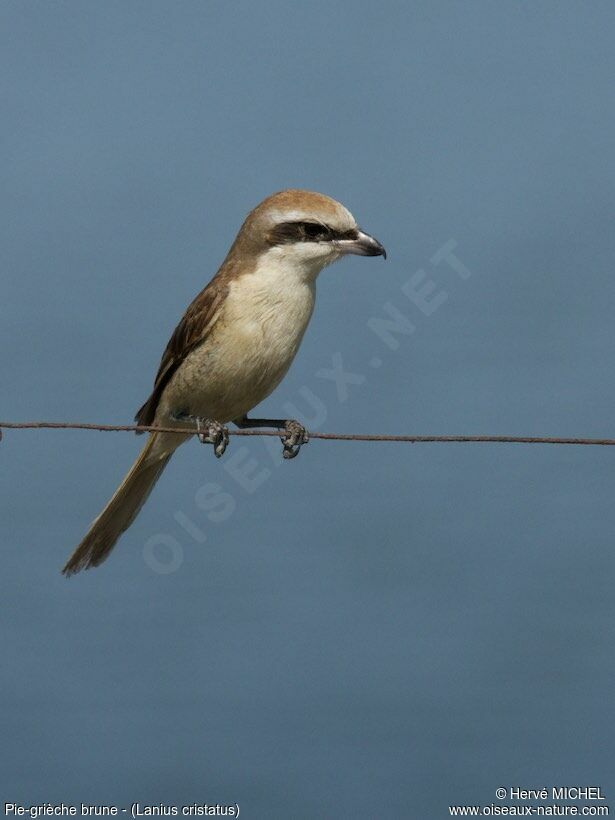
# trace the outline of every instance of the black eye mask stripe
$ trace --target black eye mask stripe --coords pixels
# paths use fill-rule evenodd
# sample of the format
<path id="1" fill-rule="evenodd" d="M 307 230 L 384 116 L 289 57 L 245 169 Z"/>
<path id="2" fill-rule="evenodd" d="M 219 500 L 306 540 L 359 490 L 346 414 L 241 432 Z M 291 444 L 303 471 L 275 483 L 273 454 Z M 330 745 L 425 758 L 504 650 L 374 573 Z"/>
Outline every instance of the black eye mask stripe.
<path id="1" fill-rule="evenodd" d="M 355 229 L 344 231 L 336 231 L 327 226 L 317 222 L 295 221 L 281 223 L 275 226 L 269 233 L 269 239 L 272 245 L 288 244 L 298 242 L 314 242 L 331 241 L 347 239 L 356 239 L 359 235 Z"/>

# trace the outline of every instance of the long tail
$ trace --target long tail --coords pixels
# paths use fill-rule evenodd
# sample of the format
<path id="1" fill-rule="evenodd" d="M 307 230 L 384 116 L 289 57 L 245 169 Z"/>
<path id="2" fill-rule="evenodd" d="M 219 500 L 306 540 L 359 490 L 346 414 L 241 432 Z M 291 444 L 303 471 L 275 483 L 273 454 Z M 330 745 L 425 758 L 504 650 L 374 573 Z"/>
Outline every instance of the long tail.
<path id="1" fill-rule="evenodd" d="M 67 562 L 62 571 L 63 575 L 70 576 L 84 569 L 88 569 L 99 565 L 107 558 L 121 534 L 131 525 L 150 493 L 176 448 L 184 439 L 179 436 L 171 436 L 171 443 L 167 446 L 168 437 L 164 437 L 167 441 L 162 440 L 163 434 L 151 434 L 147 443 L 121 484 L 106 506 L 94 521 L 87 533 Z"/>

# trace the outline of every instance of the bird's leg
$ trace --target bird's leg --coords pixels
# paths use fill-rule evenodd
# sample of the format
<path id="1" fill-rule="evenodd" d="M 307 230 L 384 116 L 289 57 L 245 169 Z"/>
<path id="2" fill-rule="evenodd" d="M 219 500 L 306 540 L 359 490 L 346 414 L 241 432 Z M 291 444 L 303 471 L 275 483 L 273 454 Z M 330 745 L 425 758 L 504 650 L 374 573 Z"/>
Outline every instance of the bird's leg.
<path id="1" fill-rule="evenodd" d="M 302 445 L 308 443 L 309 439 L 308 433 L 305 427 L 295 420 L 275 419 L 256 419 L 245 416 L 240 419 L 234 420 L 234 424 L 241 429 L 252 428 L 275 428 L 284 430 L 284 434 L 280 437 L 283 444 L 283 457 L 288 460 L 296 457 Z"/>
<path id="2" fill-rule="evenodd" d="M 204 444 L 209 443 L 213 445 L 215 457 L 219 458 L 222 456 L 229 442 L 229 438 L 228 429 L 222 424 L 215 420 L 191 415 L 185 412 L 181 412 L 172 414 L 172 419 L 175 421 L 192 423 L 196 425 L 197 435 L 200 442 Z"/>

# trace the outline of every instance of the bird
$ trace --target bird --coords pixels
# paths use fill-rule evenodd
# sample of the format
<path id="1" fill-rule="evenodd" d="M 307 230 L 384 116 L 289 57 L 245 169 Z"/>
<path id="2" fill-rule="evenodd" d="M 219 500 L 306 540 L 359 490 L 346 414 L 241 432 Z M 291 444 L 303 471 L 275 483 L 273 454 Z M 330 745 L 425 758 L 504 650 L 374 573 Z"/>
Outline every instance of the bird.
<path id="1" fill-rule="evenodd" d="M 294 458 L 309 437 L 304 427 L 293 419 L 254 419 L 247 415 L 279 385 L 296 355 L 314 309 L 317 278 L 322 269 L 349 254 L 387 257 L 381 242 L 359 228 L 352 214 L 343 204 L 324 194 L 289 188 L 269 196 L 249 212 L 217 273 L 188 307 L 165 348 L 150 396 L 134 417 L 139 426 L 194 429 L 194 433 L 150 432 L 146 443 L 129 472 L 61 570 L 66 577 L 104 563 L 120 536 L 133 522 L 177 447 L 196 434 L 202 443 L 212 443 L 216 457 L 221 457 L 228 443 L 228 422 L 240 428 L 267 427 L 280 429 L 285 459 Z"/>

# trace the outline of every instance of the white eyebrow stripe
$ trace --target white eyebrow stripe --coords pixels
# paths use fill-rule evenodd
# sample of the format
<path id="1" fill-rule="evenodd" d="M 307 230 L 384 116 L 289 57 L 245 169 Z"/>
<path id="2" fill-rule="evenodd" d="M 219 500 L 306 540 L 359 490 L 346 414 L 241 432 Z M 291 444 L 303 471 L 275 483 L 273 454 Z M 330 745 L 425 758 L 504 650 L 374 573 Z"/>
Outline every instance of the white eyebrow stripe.
<path id="1" fill-rule="evenodd" d="M 316 222 L 336 231 L 343 231 L 353 229 L 357 229 L 357 225 L 351 213 L 344 207 L 340 206 L 337 213 L 330 215 L 338 223 L 335 227 L 325 221 L 317 214 L 312 211 L 301 209 L 284 210 L 280 209 L 273 209 L 270 213 L 270 219 L 272 223 L 293 222 Z"/>

